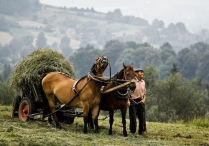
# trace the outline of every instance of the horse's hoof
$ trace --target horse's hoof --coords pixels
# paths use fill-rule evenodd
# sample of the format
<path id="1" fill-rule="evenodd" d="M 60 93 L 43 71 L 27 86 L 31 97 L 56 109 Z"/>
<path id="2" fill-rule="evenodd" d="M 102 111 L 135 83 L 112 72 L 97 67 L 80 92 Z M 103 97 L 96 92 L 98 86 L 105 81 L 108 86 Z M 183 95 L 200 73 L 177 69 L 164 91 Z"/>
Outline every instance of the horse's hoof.
<path id="1" fill-rule="evenodd" d="M 123 132 L 124 137 L 127 137 L 128 136 L 127 132 Z"/>
<path id="2" fill-rule="evenodd" d="M 87 130 L 86 129 L 82 131 L 84 132 L 82 133 L 87 134 Z"/>
<path id="3" fill-rule="evenodd" d="M 61 129 L 62 128 L 60 124 L 56 124 L 56 128 Z"/>
<path id="4" fill-rule="evenodd" d="M 109 130 L 108 135 L 112 135 L 112 130 Z"/>
<path id="5" fill-rule="evenodd" d="M 124 137 L 127 137 L 129 135 L 125 134 L 124 133 Z"/>

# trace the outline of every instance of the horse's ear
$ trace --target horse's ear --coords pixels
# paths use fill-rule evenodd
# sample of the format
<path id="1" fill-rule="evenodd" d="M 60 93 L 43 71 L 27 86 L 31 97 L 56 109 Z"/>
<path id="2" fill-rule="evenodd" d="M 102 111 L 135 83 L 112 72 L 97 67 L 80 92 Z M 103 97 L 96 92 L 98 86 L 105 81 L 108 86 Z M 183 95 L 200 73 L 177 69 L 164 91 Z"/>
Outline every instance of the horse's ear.
<path id="1" fill-rule="evenodd" d="M 123 62 L 123 67 L 126 68 L 127 68 L 125 64 Z"/>
<path id="2" fill-rule="evenodd" d="M 96 62 L 98 59 L 98 57 L 93 58 L 95 59 Z"/>
<path id="3" fill-rule="evenodd" d="M 134 64 L 132 62 L 131 67 L 134 68 Z"/>

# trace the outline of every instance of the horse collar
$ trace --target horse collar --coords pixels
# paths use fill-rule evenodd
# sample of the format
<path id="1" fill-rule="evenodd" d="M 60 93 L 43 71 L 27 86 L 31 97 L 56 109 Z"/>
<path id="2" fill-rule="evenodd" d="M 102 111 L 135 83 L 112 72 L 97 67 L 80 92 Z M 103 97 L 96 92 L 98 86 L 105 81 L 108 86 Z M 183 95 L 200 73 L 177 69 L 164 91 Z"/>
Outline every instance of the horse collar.
<path id="1" fill-rule="evenodd" d="M 85 76 L 79 79 L 79 80 L 75 81 L 72 87 L 73 92 L 76 94 L 78 93 L 78 90 L 77 92 L 76 87 L 79 82 L 81 80 L 87 76 Z"/>

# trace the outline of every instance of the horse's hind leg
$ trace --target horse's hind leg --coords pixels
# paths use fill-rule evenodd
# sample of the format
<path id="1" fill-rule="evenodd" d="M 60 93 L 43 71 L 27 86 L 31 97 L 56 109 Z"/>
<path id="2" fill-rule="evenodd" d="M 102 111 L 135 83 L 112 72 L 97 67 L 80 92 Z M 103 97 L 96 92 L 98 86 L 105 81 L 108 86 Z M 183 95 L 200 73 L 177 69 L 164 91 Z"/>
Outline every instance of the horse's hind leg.
<path id="1" fill-rule="evenodd" d="M 57 118 L 56 113 L 53 112 L 55 112 L 55 99 L 53 95 L 49 95 L 51 96 L 47 96 L 50 109 L 51 113 L 53 113 L 55 114 L 51 114 L 53 115 L 53 119 L 55 123 L 56 127 L 57 128 L 61 128 L 61 126 Z M 48 120 L 50 123 L 51 117 L 51 116 L 49 116 Z"/>
<path id="2" fill-rule="evenodd" d="M 114 111 L 109 111 L 109 125 L 110 125 L 108 134 L 111 135 L 112 135 L 112 127 L 114 120 L 114 116 L 113 118 L 114 114 Z"/>
<path id="3" fill-rule="evenodd" d="M 125 109 L 122 110 L 121 108 L 122 119 L 123 129 L 123 134 L 126 138 L 127 134 L 126 125 L 126 114 L 127 108 Z"/>
<path id="4" fill-rule="evenodd" d="M 50 113 L 50 108 L 48 102 L 46 98 L 43 98 L 43 103 L 44 101 L 43 106 L 43 111 L 42 120 L 44 120 L 45 116 Z M 51 115 L 49 116 L 48 117 L 48 123 L 51 124 L 52 124 L 52 119 Z"/>

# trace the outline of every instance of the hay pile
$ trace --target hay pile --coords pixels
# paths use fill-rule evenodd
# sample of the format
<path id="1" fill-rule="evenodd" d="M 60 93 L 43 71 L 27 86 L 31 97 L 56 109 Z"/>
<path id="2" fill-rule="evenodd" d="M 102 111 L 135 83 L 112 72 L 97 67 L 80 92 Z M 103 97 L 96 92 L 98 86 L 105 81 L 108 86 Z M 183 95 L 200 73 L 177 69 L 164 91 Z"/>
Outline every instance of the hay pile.
<path id="1" fill-rule="evenodd" d="M 75 78 L 75 75 L 71 63 L 66 60 L 61 53 L 58 52 L 50 49 L 45 49 L 41 48 L 33 52 L 23 59 L 15 68 L 15 69 L 12 74 L 10 81 L 11 86 L 18 92 L 25 94 L 25 93 L 30 94 L 32 94 L 34 89 L 32 88 L 36 87 L 40 87 L 42 78 L 46 75 L 46 73 L 57 71 L 62 72 L 68 74 L 71 78 Z"/>

